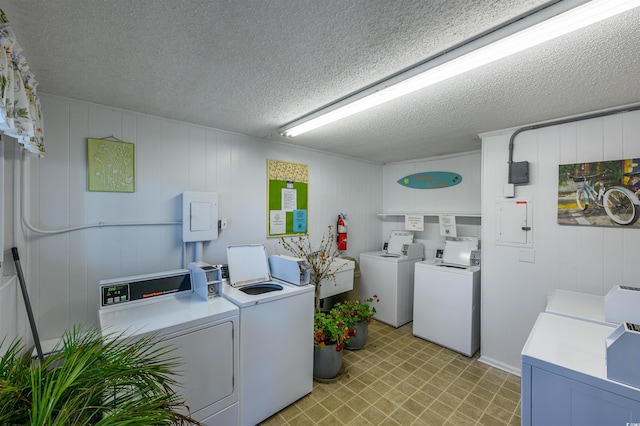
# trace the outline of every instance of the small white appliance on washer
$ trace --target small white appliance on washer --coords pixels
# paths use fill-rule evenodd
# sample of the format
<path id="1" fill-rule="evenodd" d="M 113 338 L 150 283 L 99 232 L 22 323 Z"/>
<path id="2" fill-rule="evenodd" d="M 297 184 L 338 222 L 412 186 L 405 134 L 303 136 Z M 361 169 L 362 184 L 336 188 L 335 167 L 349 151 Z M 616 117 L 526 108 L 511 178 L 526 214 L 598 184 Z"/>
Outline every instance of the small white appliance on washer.
<path id="1" fill-rule="evenodd" d="M 264 244 L 227 246 L 229 283 L 224 285 L 223 296 L 240 308 L 240 425 L 245 426 L 254 426 L 312 391 L 313 383 L 313 341 L 314 289 L 313 285 L 295 285 L 272 279 Z"/>
<path id="2" fill-rule="evenodd" d="M 235 381 L 239 374 L 239 340 L 237 336 L 239 325 L 239 308 L 222 297 L 216 297 L 206 300 L 193 291 L 189 269 L 171 271 L 104 280 L 99 283 L 100 295 L 99 320 L 103 337 L 120 337 L 134 340 L 150 333 L 155 333 L 163 339 L 162 345 L 171 345 L 174 349 L 170 355 L 180 357 L 181 366 L 176 379 L 182 386 L 176 390 L 183 398 L 190 410 L 190 416 L 204 425 L 215 426 L 237 425 L 239 420 L 239 390 Z"/>
<path id="3" fill-rule="evenodd" d="M 310 267 L 306 259 L 296 258 L 284 255 L 273 255 L 269 257 L 269 265 L 272 277 L 295 285 L 308 285 L 310 282 Z"/>
<path id="4" fill-rule="evenodd" d="M 434 259 L 416 263 L 415 268 L 413 335 L 428 340 L 468 356 L 473 356 L 480 346 L 480 266 L 471 266 L 471 251 L 477 250 L 478 240 L 474 237 L 460 237 L 446 240 L 442 261 Z"/>
<path id="5" fill-rule="evenodd" d="M 376 312 L 375 319 L 397 328 L 413 319 L 414 269 L 415 263 L 424 260 L 424 244 L 413 242 L 413 233 L 408 231 L 392 231 L 387 246 L 387 250 L 363 253 L 360 254 L 360 297 L 364 300 L 376 294 L 380 300 L 375 304 Z"/>

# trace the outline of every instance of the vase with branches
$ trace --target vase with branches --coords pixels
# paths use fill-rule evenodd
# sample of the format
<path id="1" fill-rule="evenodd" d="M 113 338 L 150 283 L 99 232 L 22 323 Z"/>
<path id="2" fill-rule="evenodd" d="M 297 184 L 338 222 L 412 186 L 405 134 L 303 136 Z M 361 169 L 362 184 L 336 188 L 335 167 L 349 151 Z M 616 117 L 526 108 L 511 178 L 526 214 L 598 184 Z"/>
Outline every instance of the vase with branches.
<path id="1" fill-rule="evenodd" d="M 308 235 L 303 235 L 295 237 L 281 237 L 279 241 L 281 246 L 295 257 L 299 258 L 306 259 L 310 269 L 310 281 L 315 287 L 315 312 L 320 312 L 321 304 L 320 306 L 319 290 L 322 281 L 336 284 L 336 275 L 346 264 L 335 267 L 334 261 L 340 254 L 335 241 L 335 236 L 331 225 L 329 225 L 320 242 L 319 246 L 315 249 L 312 245 Z"/>

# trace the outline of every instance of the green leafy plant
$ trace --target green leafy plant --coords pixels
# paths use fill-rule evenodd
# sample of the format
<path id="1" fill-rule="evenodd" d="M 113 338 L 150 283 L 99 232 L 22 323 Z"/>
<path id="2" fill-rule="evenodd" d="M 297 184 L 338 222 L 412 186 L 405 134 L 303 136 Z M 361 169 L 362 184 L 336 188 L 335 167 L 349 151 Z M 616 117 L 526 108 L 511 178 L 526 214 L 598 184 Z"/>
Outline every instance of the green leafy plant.
<path id="1" fill-rule="evenodd" d="M 349 340 L 349 338 L 355 334 L 355 330 L 350 327 L 346 322 L 343 317 L 330 312 L 316 312 L 314 316 L 314 344 L 322 348 L 328 345 L 336 344 L 336 351 L 340 351 Z"/>
<path id="2" fill-rule="evenodd" d="M 315 250 L 312 246 L 308 235 L 301 236 L 290 238 L 281 237 L 279 241 L 281 246 L 288 251 L 295 257 L 305 259 L 310 267 L 310 281 L 315 287 L 315 311 L 320 312 L 320 303 L 319 294 L 320 284 L 324 279 L 336 285 L 336 275 L 346 264 L 336 267 L 332 265 L 335 258 L 339 256 L 340 252 L 335 243 L 335 237 L 332 230 L 332 226 L 328 226 L 328 230 L 323 236 L 319 246 Z"/>
<path id="3" fill-rule="evenodd" d="M 34 360 L 19 340 L 12 342 L 0 360 L 0 424 L 59 425 L 127 425 L 199 424 L 181 412 L 187 412 L 184 402 L 172 388 L 178 385 L 173 370 L 179 366 L 179 360 L 171 355 L 172 348 L 161 345 L 157 336 L 150 335 L 128 343 L 120 339 L 122 335 L 103 337 L 99 330 L 93 329 L 85 331 L 75 328 L 63 336 L 61 344 L 41 362 Z"/>
<path id="4" fill-rule="evenodd" d="M 350 327 L 354 327 L 356 324 L 361 322 L 371 324 L 373 321 L 376 311 L 375 307 L 369 305 L 374 302 L 379 302 L 380 300 L 377 295 L 373 295 L 373 296 L 361 302 L 360 300 L 350 300 L 339 302 L 333 305 L 332 312 L 334 315 L 343 317 L 345 321 Z"/>

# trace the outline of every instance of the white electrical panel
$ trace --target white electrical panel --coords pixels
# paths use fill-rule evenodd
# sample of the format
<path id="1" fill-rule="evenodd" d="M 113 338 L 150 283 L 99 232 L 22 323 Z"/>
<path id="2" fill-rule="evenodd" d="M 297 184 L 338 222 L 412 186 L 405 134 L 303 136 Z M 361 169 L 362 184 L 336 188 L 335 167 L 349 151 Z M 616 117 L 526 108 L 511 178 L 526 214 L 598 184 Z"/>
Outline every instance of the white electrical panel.
<path id="1" fill-rule="evenodd" d="M 512 199 L 499 199 L 496 205 L 497 211 L 496 244 L 501 245 L 524 247 L 532 247 L 532 204 L 530 199 L 524 198 L 514 198 Z"/>
<path id="2" fill-rule="evenodd" d="M 216 240 L 218 237 L 218 193 L 188 191 L 182 193 L 183 217 L 183 242 L 205 241 Z"/>

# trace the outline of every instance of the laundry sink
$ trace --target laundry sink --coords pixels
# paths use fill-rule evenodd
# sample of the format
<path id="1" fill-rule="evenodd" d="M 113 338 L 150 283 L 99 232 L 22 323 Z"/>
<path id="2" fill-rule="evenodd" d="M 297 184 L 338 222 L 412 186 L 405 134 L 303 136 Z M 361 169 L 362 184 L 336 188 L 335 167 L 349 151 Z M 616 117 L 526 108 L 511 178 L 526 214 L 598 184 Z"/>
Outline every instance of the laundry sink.
<path id="1" fill-rule="evenodd" d="M 259 284 L 248 286 L 241 288 L 240 287 L 240 291 L 250 295 L 254 295 L 261 294 L 274 291 L 280 291 L 284 288 L 282 285 L 271 283 L 262 283 Z"/>

